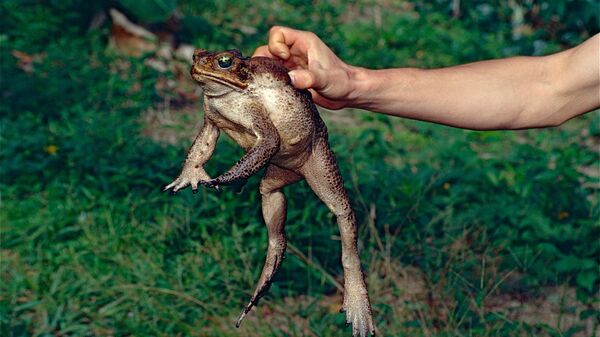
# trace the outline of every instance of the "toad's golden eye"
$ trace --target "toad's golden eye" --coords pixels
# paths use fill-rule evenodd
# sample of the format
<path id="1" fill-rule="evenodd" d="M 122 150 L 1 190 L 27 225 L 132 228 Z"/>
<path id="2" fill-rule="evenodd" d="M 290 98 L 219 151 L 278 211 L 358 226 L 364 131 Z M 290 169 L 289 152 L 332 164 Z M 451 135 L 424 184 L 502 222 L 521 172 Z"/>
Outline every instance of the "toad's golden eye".
<path id="1" fill-rule="evenodd" d="M 232 57 L 228 55 L 223 55 L 218 58 L 218 63 L 219 67 L 224 69 L 229 68 L 232 64 Z"/>

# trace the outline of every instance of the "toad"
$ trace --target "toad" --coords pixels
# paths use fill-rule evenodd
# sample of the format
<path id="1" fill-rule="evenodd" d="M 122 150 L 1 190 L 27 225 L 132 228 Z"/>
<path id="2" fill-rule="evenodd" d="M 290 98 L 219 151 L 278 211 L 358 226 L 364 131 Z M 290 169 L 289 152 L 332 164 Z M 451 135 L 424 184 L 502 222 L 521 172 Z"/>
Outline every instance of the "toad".
<path id="1" fill-rule="evenodd" d="M 334 155 L 329 145 L 327 128 L 320 117 L 308 91 L 295 89 L 291 84 L 288 71 L 280 61 L 262 57 L 246 58 L 235 50 L 213 52 L 199 49 L 194 52 L 191 76 L 203 88 L 205 116 L 203 126 L 190 148 L 179 176 L 163 189 L 174 193 L 188 186 L 196 193 L 200 184 L 217 190 L 226 185 L 239 186 L 264 167 L 265 171 L 259 188 L 262 199 L 262 214 L 268 230 L 268 246 L 266 258 L 256 290 L 236 322 L 238 328 L 245 316 L 267 291 L 275 274 L 281 266 L 287 242 L 284 227 L 286 215 L 286 200 L 281 188 L 304 179 L 315 193 L 335 215 L 341 235 L 342 254 L 341 258 L 344 274 L 344 291 L 342 309 L 345 313 L 347 323 L 352 323 L 352 335 L 362 337 L 375 334 L 369 299 L 357 249 L 357 230 L 356 219 Z M 221 129 L 244 149 L 245 153 L 239 161 L 224 173 L 214 178 L 209 177 L 203 166 L 212 155 Z"/>

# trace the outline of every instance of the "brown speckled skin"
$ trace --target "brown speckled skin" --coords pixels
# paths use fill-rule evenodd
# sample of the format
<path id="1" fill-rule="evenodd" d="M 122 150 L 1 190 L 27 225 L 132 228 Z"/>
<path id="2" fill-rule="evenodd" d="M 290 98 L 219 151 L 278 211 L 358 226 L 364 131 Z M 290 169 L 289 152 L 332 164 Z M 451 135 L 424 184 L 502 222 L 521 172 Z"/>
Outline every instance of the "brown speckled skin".
<path id="1" fill-rule="evenodd" d="M 352 336 L 364 336 L 375 333 L 370 304 L 357 250 L 356 219 L 342 181 L 335 157 L 329 146 L 326 126 L 320 117 L 308 91 L 297 90 L 291 86 L 288 71 L 281 62 L 267 58 L 245 58 L 235 50 L 213 53 L 196 49 L 191 75 L 204 88 L 204 124 L 190 149 L 179 177 L 164 188 L 175 192 L 190 185 L 195 192 L 199 183 L 209 187 L 218 188 L 223 185 L 242 185 L 246 179 L 266 166 L 266 172 L 260 184 L 263 216 L 268 229 L 269 240 L 266 260 L 255 292 L 237 321 L 237 326 L 268 289 L 274 275 L 280 267 L 286 247 L 284 225 L 286 214 L 286 202 L 281 188 L 304 178 L 316 194 L 336 216 L 342 240 L 342 259 L 345 289 L 342 310 L 346 312 L 346 321 L 352 324 Z M 246 150 L 246 154 L 229 170 L 212 180 L 202 166 L 212 155 L 220 129 L 226 133 Z M 222 69 L 217 59 L 227 57 L 232 60 L 231 65 Z"/>

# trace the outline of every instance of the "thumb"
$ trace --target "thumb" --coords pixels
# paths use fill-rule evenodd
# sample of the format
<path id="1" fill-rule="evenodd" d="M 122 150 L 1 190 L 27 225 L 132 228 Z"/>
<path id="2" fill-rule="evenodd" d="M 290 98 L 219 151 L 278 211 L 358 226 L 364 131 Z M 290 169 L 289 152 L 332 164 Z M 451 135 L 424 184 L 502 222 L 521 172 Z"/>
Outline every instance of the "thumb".
<path id="1" fill-rule="evenodd" d="M 306 89 L 311 88 L 317 90 L 321 90 L 325 85 L 325 72 L 321 69 L 316 69 L 311 71 L 304 69 L 296 69 L 298 70 L 293 70 L 288 73 L 294 86 L 299 89 Z"/>
<path id="2" fill-rule="evenodd" d="M 290 77 L 293 86 L 299 89 L 305 89 L 312 88 L 314 84 L 315 80 L 314 75 L 310 71 L 302 69 L 297 70 L 293 70 L 288 73 Z"/>

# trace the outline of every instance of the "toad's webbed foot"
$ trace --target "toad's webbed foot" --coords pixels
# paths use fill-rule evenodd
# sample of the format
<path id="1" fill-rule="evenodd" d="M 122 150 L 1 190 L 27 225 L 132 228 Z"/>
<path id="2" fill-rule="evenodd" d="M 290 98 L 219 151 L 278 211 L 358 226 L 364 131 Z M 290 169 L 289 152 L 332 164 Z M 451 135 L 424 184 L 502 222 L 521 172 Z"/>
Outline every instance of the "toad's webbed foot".
<path id="1" fill-rule="evenodd" d="M 375 330 L 366 286 L 360 264 L 357 245 L 357 230 L 356 219 L 350 201 L 344 188 L 341 175 L 334 156 L 329 147 L 325 138 L 315 142 L 312 155 L 300 170 L 315 193 L 328 207 L 336 216 L 341 238 L 342 250 L 342 264 L 344 271 L 344 299 L 342 310 L 346 312 L 346 322 L 352 324 L 353 337 L 364 337 L 375 334 Z"/>
<path id="2" fill-rule="evenodd" d="M 265 295 L 271 284 L 274 276 L 279 269 L 283 260 L 286 247 L 286 241 L 284 236 L 283 239 L 273 243 L 269 242 L 269 245 L 266 260 L 256 289 L 254 294 L 238 318 L 236 324 L 236 328 L 240 326 L 243 319 L 253 306 L 257 304 L 260 299 Z"/>
<path id="3" fill-rule="evenodd" d="M 374 336 L 375 334 L 375 328 L 372 317 L 371 309 L 365 285 L 362 278 L 354 281 L 348 280 L 345 283 L 345 287 L 343 305 L 340 311 L 345 313 L 347 323 L 352 325 L 352 336 L 354 337 L 361 336 L 359 337 Z"/>
<path id="4" fill-rule="evenodd" d="M 257 304 L 261 297 L 263 297 L 270 286 L 274 276 L 279 269 L 283 260 L 287 242 L 285 235 L 284 226 L 286 215 L 286 203 L 285 198 L 281 190 L 282 187 L 300 180 L 301 176 L 289 170 L 278 167 L 274 165 L 270 165 L 267 169 L 265 175 L 260 184 L 260 192 L 262 196 L 262 209 L 263 217 L 268 229 L 268 247 L 266 259 L 261 274 L 258 284 L 253 296 L 240 315 L 236 323 L 236 327 L 239 327 L 243 319 L 253 306 Z"/>

